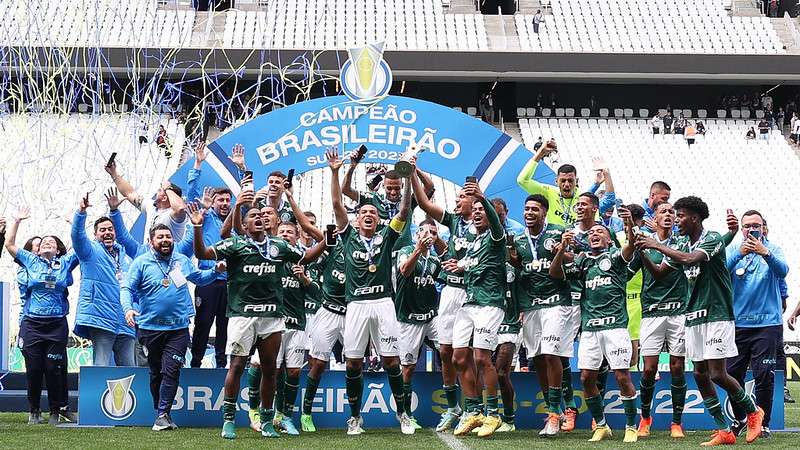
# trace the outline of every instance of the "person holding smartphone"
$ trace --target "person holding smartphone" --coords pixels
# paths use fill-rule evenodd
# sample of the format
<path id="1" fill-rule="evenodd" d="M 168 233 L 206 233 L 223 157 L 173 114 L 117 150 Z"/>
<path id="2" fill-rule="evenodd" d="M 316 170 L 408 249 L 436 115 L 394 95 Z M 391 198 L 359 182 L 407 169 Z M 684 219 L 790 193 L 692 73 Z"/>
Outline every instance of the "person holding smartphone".
<path id="1" fill-rule="evenodd" d="M 731 276 L 734 296 L 733 303 L 736 330 L 735 337 L 738 355 L 727 360 L 727 372 L 743 385 L 747 368 L 752 369 L 755 380 L 755 390 L 756 404 L 764 410 L 762 437 L 770 437 L 769 427 L 772 408 L 775 364 L 777 356 L 775 342 L 782 341 L 783 335 L 780 280 L 786 277 L 788 268 L 781 248 L 767 239 L 764 234 L 764 219 L 757 210 L 749 210 L 742 216 L 742 240 L 740 244 L 729 246 L 726 251 L 726 263 Z M 734 412 L 738 422 L 743 422 L 745 415 L 743 410 L 735 405 Z M 742 428 L 737 422 L 733 428 Z"/>

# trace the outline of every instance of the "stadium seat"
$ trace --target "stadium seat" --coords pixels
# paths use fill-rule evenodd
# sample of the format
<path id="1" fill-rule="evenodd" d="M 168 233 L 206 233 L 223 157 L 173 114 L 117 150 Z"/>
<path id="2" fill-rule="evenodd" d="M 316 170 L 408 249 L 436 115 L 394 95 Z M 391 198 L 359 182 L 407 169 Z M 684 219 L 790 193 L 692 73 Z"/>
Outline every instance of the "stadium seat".
<path id="1" fill-rule="evenodd" d="M 639 117 L 644 118 L 649 118 L 649 110 L 647 109 L 643 109 L 643 108 L 638 110 L 639 114 Z"/>
<path id="2" fill-rule="evenodd" d="M 608 117 L 609 115 L 609 109 L 605 108 L 601 108 L 600 107 L 599 112 L 600 117 Z"/>
<path id="3" fill-rule="evenodd" d="M 591 114 L 591 110 L 588 108 L 581 108 L 580 113 L 581 113 L 581 117 L 589 117 Z"/>
<path id="4" fill-rule="evenodd" d="M 723 119 L 727 117 L 727 111 L 723 109 L 718 109 L 717 112 L 717 117 Z"/>

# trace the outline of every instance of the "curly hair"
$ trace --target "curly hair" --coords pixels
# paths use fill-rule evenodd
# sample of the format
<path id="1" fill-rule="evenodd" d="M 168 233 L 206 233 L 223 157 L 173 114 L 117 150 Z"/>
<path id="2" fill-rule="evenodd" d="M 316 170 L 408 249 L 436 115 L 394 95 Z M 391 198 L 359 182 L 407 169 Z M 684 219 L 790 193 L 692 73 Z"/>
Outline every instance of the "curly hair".
<path id="1" fill-rule="evenodd" d="M 683 197 L 676 201 L 673 206 L 677 210 L 685 210 L 700 216 L 701 220 L 706 220 L 709 216 L 709 212 L 707 204 L 701 199 L 695 196 L 686 196 L 688 197 Z"/>

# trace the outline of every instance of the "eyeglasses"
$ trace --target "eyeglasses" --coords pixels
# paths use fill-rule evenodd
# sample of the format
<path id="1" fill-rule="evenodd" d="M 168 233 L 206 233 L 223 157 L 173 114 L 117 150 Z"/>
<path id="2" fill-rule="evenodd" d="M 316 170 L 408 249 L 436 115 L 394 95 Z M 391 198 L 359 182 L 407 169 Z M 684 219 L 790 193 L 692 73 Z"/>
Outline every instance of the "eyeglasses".
<path id="1" fill-rule="evenodd" d="M 760 229 L 762 228 L 762 224 L 746 224 L 741 227 L 744 229 Z"/>

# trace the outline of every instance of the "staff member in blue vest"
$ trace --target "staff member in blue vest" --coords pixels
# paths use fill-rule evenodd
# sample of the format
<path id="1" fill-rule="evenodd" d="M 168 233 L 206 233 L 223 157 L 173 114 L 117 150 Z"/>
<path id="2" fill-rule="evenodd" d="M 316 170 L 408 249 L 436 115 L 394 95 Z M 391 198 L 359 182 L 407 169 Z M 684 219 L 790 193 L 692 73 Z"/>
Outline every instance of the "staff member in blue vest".
<path id="1" fill-rule="evenodd" d="M 787 276 L 788 268 L 781 248 L 767 240 L 764 235 L 764 221 L 759 211 L 749 210 L 742 216 L 743 241 L 738 245 L 732 245 L 727 248 L 727 267 L 731 274 L 734 297 L 734 308 L 738 356 L 727 359 L 727 372 L 742 385 L 748 366 L 752 369 L 755 380 L 755 403 L 764 410 L 762 437 L 770 437 L 769 423 L 771 414 L 776 360 L 776 343 L 783 337 L 782 314 L 782 301 L 779 281 Z M 734 413 L 740 425 L 745 417 L 745 412 L 734 406 Z"/>
<path id="2" fill-rule="evenodd" d="M 41 424 L 40 400 L 43 374 L 47 388 L 50 411 L 50 423 L 55 425 L 61 422 L 75 422 L 75 415 L 68 410 L 68 394 L 66 381 L 67 367 L 67 355 L 66 350 L 68 334 L 67 316 L 69 309 L 65 293 L 72 281 L 71 272 L 79 264 L 75 253 L 68 253 L 62 241 L 56 236 L 45 236 L 40 240 L 39 255 L 17 247 L 15 242 L 19 224 L 30 216 L 30 210 L 24 207 L 14 218 L 9 229 L 5 248 L 26 271 L 26 291 L 28 298 L 23 307 L 19 335 L 19 342 L 26 365 L 27 392 L 30 409 L 29 424 Z"/>
<path id="3" fill-rule="evenodd" d="M 158 431 L 178 428 L 170 417 L 170 411 L 177 391 L 180 371 L 189 341 L 188 326 L 194 310 L 187 282 L 191 282 L 201 287 L 214 281 L 218 275 L 213 269 L 199 270 L 194 266 L 189 258 L 175 251 L 171 231 L 166 225 L 157 224 L 149 232 L 151 249 L 137 257 L 130 266 L 121 293 L 121 301 L 128 325 L 137 327 L 137 337 L 145 352 L 150 370 L 150 388 L 157 417 L 152 429 Z"/>
<path id="4" fill-rule="evenodd" d="M 120 287 L 129 264 L 130 258 L 136 255 L 128 255 L 122 246 L 115 242 L 116 232 L 112 221 L 107 217 L 101 217 L 94 222 L 95 240 L 90 240 L 85 231 L 86 211 L 90 206 L 88 194 L 80 200 L 79 210 L 75 213 L 72 224 L 71 233 L 73 248 L 80 261 L 81 271 L 80 291 L 76 315 L 74 332 L 78 336 L 92 341 L 93 349 L 93 366 L 106 366 L 111 365 L 113 355 L 116 366 L 135 366 L 134 349 L 134 329 L 126 323 L 120 302 Z"/>

